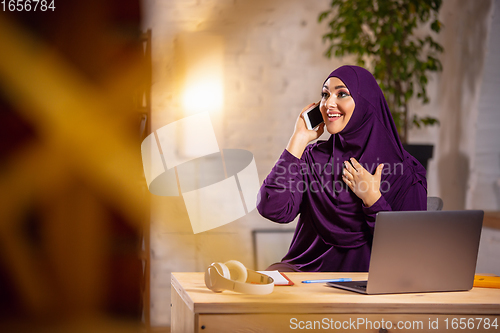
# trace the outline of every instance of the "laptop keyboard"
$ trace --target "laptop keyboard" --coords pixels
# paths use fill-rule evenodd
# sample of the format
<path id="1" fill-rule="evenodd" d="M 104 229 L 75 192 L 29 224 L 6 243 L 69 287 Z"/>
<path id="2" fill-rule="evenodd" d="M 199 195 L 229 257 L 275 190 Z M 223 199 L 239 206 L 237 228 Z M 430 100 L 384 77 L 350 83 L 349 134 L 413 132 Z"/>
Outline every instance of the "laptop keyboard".
<path id="1" fill-rule="evenodd" d="M 367 282 L 366 280 L 364 281 L 356 281 L 336 282 L 328 282 L 327 285 L 337 288 L 350 290 L 351 291 L 359 292 L 365 294 L 366 294 L 367 290 Z"/>

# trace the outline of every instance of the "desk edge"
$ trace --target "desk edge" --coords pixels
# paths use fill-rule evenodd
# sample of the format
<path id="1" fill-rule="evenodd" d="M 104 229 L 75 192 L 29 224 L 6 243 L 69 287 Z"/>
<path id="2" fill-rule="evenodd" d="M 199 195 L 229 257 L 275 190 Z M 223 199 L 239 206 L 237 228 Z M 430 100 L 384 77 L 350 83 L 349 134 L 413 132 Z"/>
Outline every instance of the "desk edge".
<path id="1" fill-rule="evenodd" d="M 171 273 L 171 284 L 172 288 L 176 291 L 180 298 L 184 301 L 188 308 L 192 311 L 194 311 L 194 302 L 188 294 L 182 287 L 180 283 L 177 279 L 175 275 L 175 273 Z"/>

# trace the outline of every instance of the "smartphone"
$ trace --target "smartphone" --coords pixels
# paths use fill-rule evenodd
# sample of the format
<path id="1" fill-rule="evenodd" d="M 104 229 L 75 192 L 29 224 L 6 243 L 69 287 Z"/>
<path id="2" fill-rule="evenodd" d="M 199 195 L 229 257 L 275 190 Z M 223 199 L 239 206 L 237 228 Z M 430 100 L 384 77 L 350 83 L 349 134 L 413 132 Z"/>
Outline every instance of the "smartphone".
<path id="1" fill-rule="evenodd" d="M 320 105 L 318 102 L 318 104 L 311 107 L 310 109 L 306 110 L 303 114 L 303 118 L 305 121 L 306 125 L 309 130 L 313 130 L 314 129 L 323 122 L 323 118 L 320 109 Z"/>

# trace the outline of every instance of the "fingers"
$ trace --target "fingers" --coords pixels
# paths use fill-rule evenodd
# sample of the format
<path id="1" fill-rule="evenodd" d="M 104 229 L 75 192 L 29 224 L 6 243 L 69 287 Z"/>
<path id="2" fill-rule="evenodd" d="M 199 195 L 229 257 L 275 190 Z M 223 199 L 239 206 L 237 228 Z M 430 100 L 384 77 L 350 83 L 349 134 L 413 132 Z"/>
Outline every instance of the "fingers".
<path id="1" fill-rule="evenodd" d="M 344 161 L 344 165 L 342 177 L 343 181 L 352 189 L 354 176 L 353 177 L 353 173 L 356 171 L 354 169 L 348 161 Z"/>
<path id="2" fill-rule="evenodd" d="M 344 168 L 344 174 L 342 175 L 342 179 L 348 186 L 352 191 L 354 186 L 353 182 L 353 178 L 351 174 L 346 170 Z"/>
<path id="3" fill-rule="evenodd" d="M 324 132 L 325 123 L 324 122 L 320 124 L 316 132 L 317 132 L 318 139 Z"/>
<path id="4" fill-rule="evenodd" d="M 365 171 L 365 168 L 354 158 L 350 158 L 350 161 L 356 171 L 359 172 Z"/>
<path id="5" fill-rule="evenodd" d="M 354 175 L 352 175 L 356 172 L 355 170 L 350 164 L 348 161 L 345 161 L 344 164 L 345 168 L 344 166 L 342 177 L 342 180 L 352 189 L 353 189 L 354 183 Z"/>
<path id="6" fill-rule="evenodd" d="M 347 170 L 352 174 L 356 173 L 361 173 L 367 170 L 354 158 L 349 158 L 350 164 L 348 161 L 344 161 L 344 164 Z M 382 171 L 384 166 L 384 164 L 379 164 L 375 170 L 375 174 L 379 174 L 381 176 Z"/>
<path id="7" fill-rule="evenodd" d="M 375 172 L 375 176 L 378 180 L 379 181 L 381 180 L 382 172 L 384 165 L 385 164 L 379 164 L 377 167 L 376 171 Z"/>
<path id="8" fill-rule="evenodd" d="M 343 172 L 342 177 L 348 185 L 356 186 L 356 182 L 363 180 L 367 181 L 373 179 L 380 182 L 383 168 L 385 164 L 379 164 L 376 169 L 374 174 L 372 175 L 368 172 L 365 173 L 366 169 L 354 158 L 350 158 L 349 161 L 344 161 L 344 168 Z"/>
<path id="9" fill-rule="evenodd" d="M 353 166 L 348 162 L 350 161 L 344 161 L 344 172 L 346 171 L 350 173 L 351 174 L 352 174 L 356 171 Z"/>
<path id="10" fill-rule="evenodd" d="M 357 167 L 348 161 L 344 161 L 344 169 L 347 173 L 346 172 L 347 176 L 351 177 L 360 173 L 361 170 L 363 169 L 361 165 L 356 161 L 357 165 Z M 350 160 L 351 161 L 355 161 L 352 157 Z"/>
<path id="11" fill-rule="evenodd" d="M 343 176 L 342 178 L 343 180 L 346 184 L 351 190 L 354 190 L 354 184 L 349 180 Z"/>

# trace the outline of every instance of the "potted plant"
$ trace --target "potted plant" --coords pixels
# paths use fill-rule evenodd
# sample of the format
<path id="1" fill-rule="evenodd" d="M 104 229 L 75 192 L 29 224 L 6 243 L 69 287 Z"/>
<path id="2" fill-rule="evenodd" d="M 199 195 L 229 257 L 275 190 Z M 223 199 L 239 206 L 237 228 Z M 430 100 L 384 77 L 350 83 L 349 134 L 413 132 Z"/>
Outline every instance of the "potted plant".
<path id="1" fill-rule="evenodd" d="M 373 74 L 384 93 L 403 144 L 408 151 L 420 160 L 426 168 L 428 158 L 432 157 L 432 146 L 430 146 L 430 154 L 425 161 L 421 160 L 414 148 L 408 145 L 408 134 L 410 123 L 418 127 L 437 124 L 438 120 L 429 116 L 425 117 L 409 116 L 408 102 L 414 95 L 424 103 L 429 103 L 429 98 L 426 89 L 429 73 L 441 71 L 442 65 L 437 56 L 444 48 L 429 34 L 422 36 L 416 30 L 429 22 L 432 31 L 438 34 L 443 24 L 437 19 L 442 0 L 332 0 L 329 9 L 319 14 L 319 22 L 329 19 L 328 30 L 323 36 L 323 40 L 330 44 L 325 54 L 329 58 L 349 54 L 356 55 L 356 61 L 359 66 L 367 67 Z"/>

